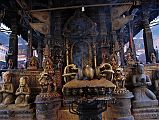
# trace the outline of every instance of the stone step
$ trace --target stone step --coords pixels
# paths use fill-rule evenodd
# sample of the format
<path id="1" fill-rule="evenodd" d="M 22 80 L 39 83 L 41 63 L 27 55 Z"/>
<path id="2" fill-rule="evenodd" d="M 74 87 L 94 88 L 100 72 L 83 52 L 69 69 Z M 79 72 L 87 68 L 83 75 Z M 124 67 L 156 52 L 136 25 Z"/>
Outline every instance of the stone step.
<path id="1" fill-rule="evenodd" d="M 145 107 L 147 108 L 140 108 L 132 109 L 132 112 L 135 113 L 144 113 L 155 112 L 159 112 L 159 107 L 151 107 L 153 108 L 149 107 Z"/>
<path id="2" fill-rule="evenodd" d="M 7 110 L 3 109 L 5 110 L 0 110 L 0 120 L 4 120 L 2 119 L 6 120 L 4 119 L 11 120 L 15 120 L 13 119 L 18 120 L 23 120 L 21 119 L 26 120 L 33 120 L 34 116 L 33 109 L 25 110 L 21 109 L 23 110 Z"/>
<path id="3" fill-rule="evenodd" d="M 147 113 L 137 113 L 133 114 L 133 115 L 135 119 L 136 120 L 143 120 L 148 119 L 146 120 L 154 119 L 159 120 L 159 112 L 151 112 Z"/>

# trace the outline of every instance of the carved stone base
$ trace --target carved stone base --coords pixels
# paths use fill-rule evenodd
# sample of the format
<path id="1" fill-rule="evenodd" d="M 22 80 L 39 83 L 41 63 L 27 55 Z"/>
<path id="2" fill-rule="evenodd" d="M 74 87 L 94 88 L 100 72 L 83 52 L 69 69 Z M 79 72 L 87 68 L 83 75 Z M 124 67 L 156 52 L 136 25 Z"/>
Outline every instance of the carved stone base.
<path id="1" fill-rule="evenodd" d="M 115 103 L 111 105 L 113 106 L 111 107 L 112 115 L 112 120 L 134 120 L 134 118 L 131 114 L 131 99 L 133 96 L 133 95 L 130 91 L 126 90 L 122 91 L 124 90 L 122 90 L 118 92 L 115 92 L 114 96 L 116 99 Z"/>
<path id="2" fill-rule="evenodd" d="M 155 120 L 159 120 L 159 107 L 143 107 L 145 108 L 140 108 L 132 109 L 134 118 L 136 119 L 134 120 L 151 120 L 151 119 Z"/>
<path id="3" fill-rule="evenodd" d="M 19 110 L 0 110 L 0 120 L 6 120 L 4 119 L 15 120 L 33 120 L 34 116 L 34 114 L 33 109 L 25 110 L 21 110 L 23 109 Z"/>
<path id="4" fill-rule="evenodd" d="M 132 106 L 133 104 L 133 108 L 137 108 L 146 107 L 158 106 L 158 100 L 152 100 L 148 101 L 133 101 L 133 102 Z"/>
<path id="5" fill-rule="evenodd" d="M 113 120 L 134 120 L 134 117 L 133 116 L 129 116 L 127 117 L 123 117 L 117 118 L 113 118 Z"/>
<path id="6" fill-rule="evenodd" d="M 19 104 L 15 105 L 17 104 L 12 104 L 8 105 L 0 104 L 0 120 L 6 119 L 9 120 L 23 120 L 21 119 L 26 120 L 33 120 L 34 116 L 33 108 L 32 110 L 30 104 L 24 104 L 26 105 L 22 104 Z"/>
<path id="7" fill-rule="evenodd" d="M 58 110 L 60 107 L 61 103 L 60 99 L 60 95 L 58 93 L 54 92 L 55 93 L 39 93 L 41 94 L 37 96 L 36 99 L 35 104 L 36 102 L 36 116 L 37 120 L 56 120 L 57 118 L 57 114 Z"/>

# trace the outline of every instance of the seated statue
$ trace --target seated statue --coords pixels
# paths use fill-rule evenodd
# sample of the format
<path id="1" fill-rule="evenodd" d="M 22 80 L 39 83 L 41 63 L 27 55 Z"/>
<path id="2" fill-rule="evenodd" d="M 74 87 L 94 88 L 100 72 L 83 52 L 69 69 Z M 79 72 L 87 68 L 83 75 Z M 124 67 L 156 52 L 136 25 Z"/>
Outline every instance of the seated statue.
<path id="1" fill-rule="evenodd" d="M 27 83 L 26 82 L 26 77 L 21 77 L 19 82 L 19 86 L 18 89 L 17 89 L 15 94 L 17 97 L 15 101 L 15 104 L 20 104 L 27 105 L 28 104 L 28 100 L 30 95 L 30 88 L 29 88 Z"/>
<path id="2" fill-rule="evenodd" d="M 39 81 L 39 83 L 41 87 L 41 93 L 46 93 L 47 91 L 47 93 L 51 92 L 51 88 L 52 82 L 53 82 L 51 77 L 47 71 L 46 73 L 45 69 L 41 74 L 41 75 L 38 81 Z M 53 86 L 55 87 L 57 86 Z M 55 88 L 55 89 L 56 89 L 57 88 Z"/>
<path id="3" fill-rule="evenodd" d="M 113 54 L 110 56 L 110 63 L 111 65 L 113 70 L 115 70 L 118 66 L 118 60 L 117 55 Z"/>
<path id="4" fill-rule="evenodd" d="M 38 69 L 39 65 L 39 63 L 37 57 L 34 56 L 30 58 L 27 69 Z"/>
<path id="5" fill-rule="evenodd" d="M 126 79 L 124 75 L 123 76 L 123 72 L 122 68 L 117 68 L 115 72 L 114 78 L 113 81 L 114 79 L 114 84 L 115 84 L 117 89 L 120 89 L 125 88 L 125 81 Z"/>
<path id="6" fill-rule="evenodd" d="M 126 60 L 125 58 L 126 62 L 127 65 L 131 65 L 135 64 L 135 62 L 133 58 L 132 52 L 129 51 L 126 56 Z"/>
<path id="7" fill-rule="evenodd" d="M 43 69 L 48 70 L 53 70 L 53 63 L 51 58 L 48 57 L 44 59 L 43 64 Z"/>
<path id="8" fill-rule="evenodd" d="M 136 101 L 143 101 L 156 100 L 156 97 L 154 93 L 147 88 L 147 84 L 148 86 L 152 85 L 151 81 L 149 77 L 150 76 L 145 75 L 144 72 L 144 65 L 138 63 L 136 66 L 136 73 L 137 74 L 133 75 L 132 81 L 133 79 L 134 93 L 134 97 Z"/>
<path id="9" fill-rule="evenodd" d="M 14 90 L 13 85 L 11 80 L 12 76 L 12 74 L 8 71 L 4 73 L 2 77 L 4 81 L 5 82 L 1 84 L 0 89 L 0 103 L 5 105 L 10 104 L 11 104 L 14 100 L 13 96 L 14 98 L 13 94 Z"/>

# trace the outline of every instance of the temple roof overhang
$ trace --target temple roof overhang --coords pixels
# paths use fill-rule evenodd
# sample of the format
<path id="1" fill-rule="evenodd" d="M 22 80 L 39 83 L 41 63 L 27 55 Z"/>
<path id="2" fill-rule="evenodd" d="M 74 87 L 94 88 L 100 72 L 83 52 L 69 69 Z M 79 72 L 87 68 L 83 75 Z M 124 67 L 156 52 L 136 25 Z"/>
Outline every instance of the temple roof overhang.
<path id="1" fill-rule="evenodd" d="M 63 14 L 62 19 L 64 20 L 61 22 L 66 22 L 64 21 L 66 20 L 72 16 L 72 12 L 81 7 L 81 6 L 85 6 L 86 12 L 87 15 L 88 13 L 88 16 L 93 13 L 95 16 L 95 14 L 99 14 L 97 11 L 98 8 L 101 7 L 108 9 L 108 6 L 124 5 L 129 4 L 133 4 L 132 8 L 125 14 L 131 14 L 133 10 L 133 9 L 137 8 L 138 9 L 132 22 L 134 24 L 133 27 L 133 35 L 135 36 L 143 27 L 142 21 L 143 23 L 142 15 L 143 11 L 149 12 L 149 20 L 151 21 L 155 19 L 158 16 L 159 12 L 159 3 L 155 0 L 151 1 L 147 0 L 142 0 L 138 1 L 132 0 L 117 0 L 113 1 L 109 0 L 97 0 L 99 1 L 93 0 L 53 0 L 44 1 L 38 0 L 0 0 L 0 9 L 2 14 L 5 11 L 4 19 L 3 17 L 2 21 L 7 27 L 11 28 L 12 20 L 14 18 L 16 18 L 17 22 L 18 29 L 17 33 L 20 35 L 27 41 L 28 31 L 29 27 L 29 23 L 32 19 L 34 21 L 30 15 L 30 12 L 36 10 L 51 11 L 61 11 Z M 33 31 L 33 46 L 37 48 L 37 45 L 38 41 L 43 39 L 44 35 L 40 34 L 39 32 Z M 128 29 L 123 32 L 125 37 L 124 42 L 124 43 L 128 42 L 129 36 L 128 31 L 129 33 Z M 63 28 L 64 26 L 65 23 L 63 23 Z M 134 4 L 139 4 L 140 5 L 136 5 Z M 96 21 L 94 22 L 99 22 L 97 21 Z M 125 26 L 128 27 L 128 25 Z"/>

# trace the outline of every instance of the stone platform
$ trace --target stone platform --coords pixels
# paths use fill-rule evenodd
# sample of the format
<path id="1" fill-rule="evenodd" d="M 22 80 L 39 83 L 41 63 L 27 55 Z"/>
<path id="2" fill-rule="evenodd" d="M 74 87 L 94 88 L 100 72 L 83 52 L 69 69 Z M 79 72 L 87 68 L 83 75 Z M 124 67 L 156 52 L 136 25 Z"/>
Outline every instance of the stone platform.
<path id="1" fill-rule="evenodd" d="M 7 110 L 3 109 L 5 110 L 0 110 L 0 120 L 33 120 L 34 116 L 34 112 L 33 109 L 25 110 L 20 109 L 22 110 Z"/>
<path id="2" fill-rule="evenodd" d="M 153 108 L 149 107 L 145 107 L 143 108 L 137 108 L 132 110 L 134 118 L 136 119 L 134 120 L 159 120 L 159 107 L 151 107 Z"/>
<path id="3" fill-rule="evenodd" d="M 115 98 L 116 99 L 114 104 L 111 105 L 111 107 L 112 115 L 111 120 L 134 120 L 134 118 L 131 113 L 131 98 L 133 98 L 133 96 L 132 92 L 129 91 L 125 89 L 121 89 L 115 92 L 114 93 L 113 95 Z"/>
<path id="4" fill-rule="evenodd" d="M 57 92 L 54 92 L 50 93 L 40 93 L 38 96 L 37 94 L 35 102 L 36 104 L 36 119 L 39 120 L 56 120 L 58 116 L 56 115 L 58 115 L 58 111 L 61 105 L 61 97 Z"/>
<path id="5" fill-rule="evenodd" d="M 148 107 L 158 106 L 158 100 L 152 100 L 150 101 L 133 101 L 133 108 L 142 108 L 145 107 L 143 108 L 147 107 L 150 108 Z"/>
<path id="6" fill-rule="evenodd" d="M 34 112 L 35 113 L 33 109 L 31 109 L 31 105 L 29 104 L 24 105 L 26 104 L 17 104 L 19 105 L 14 104 L 6 105 L 0 104 L 0 120 L 33 120 L 35 116 Z"/>

